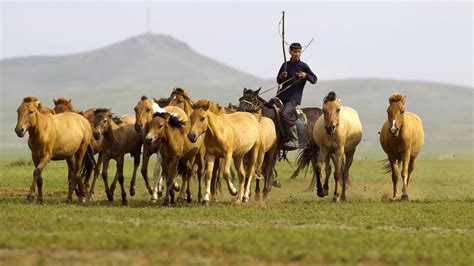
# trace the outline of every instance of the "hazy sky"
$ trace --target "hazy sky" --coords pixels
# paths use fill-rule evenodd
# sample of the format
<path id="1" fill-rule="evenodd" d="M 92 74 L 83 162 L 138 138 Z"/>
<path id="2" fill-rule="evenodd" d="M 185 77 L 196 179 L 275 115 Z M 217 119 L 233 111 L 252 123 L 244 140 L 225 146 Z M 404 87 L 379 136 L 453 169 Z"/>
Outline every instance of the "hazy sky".
<path id="1" fill-rule="evenodd" d="M 304 44 L 315 38 L 302 57 L 321 80 L 360 77 L 368 77 L 436 81 L 472 86 L 473 6 L 472 2 L 358 2 L 244 2 L 238 1 L 228 2 L 116 2 L 112 1 L 67 3 L 57 2 L 1 2 L 1 59 L 15 56 L 68 54 L 97 48 L 146 32 L 146 10 L 150 7 L 151 15 L 150 23 L 152 32 L 169 34 L 187 43 L 198 52 L 241 70 L 263 78 L 273 78 L 281 65 L 283 58 L 278 26 L 282 10 L 286 10 L 286 42 L 298 41 Z"/>

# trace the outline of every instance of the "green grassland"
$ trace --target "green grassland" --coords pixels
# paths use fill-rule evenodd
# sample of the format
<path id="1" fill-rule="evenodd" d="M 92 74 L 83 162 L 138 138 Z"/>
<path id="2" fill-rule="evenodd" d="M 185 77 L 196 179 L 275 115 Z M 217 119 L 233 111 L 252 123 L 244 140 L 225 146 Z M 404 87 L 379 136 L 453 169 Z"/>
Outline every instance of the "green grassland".
<path id="1" fill-rule="evenodd" d="M 69 204 L 65 203 L 67 187 L 65 162 L 52 162 L 43 173 L 44 181 L 45 203 L 41 205 L 27 202 L 25 197 L 32 180 L 33 167 L 29 159 L 10 158 L 0 160 L 0 264 L 11 265 L 43 264 L 48 265 L 78 264 L 123 265 L 164 264 L 208 265 L 274 264 L 281 265 L 335 264 L 418 265 L 474 265 L 474 232 L 473 157 L 438 160 L 426 158 L 419 159 L 409 190 L 411 202 L 394 202 L 385 199 L 391 192 L 391 177 L 381 171 L 382 164 L 376 160 L 361 157 L 354 162 L 351 174 L 351 184 L 348 191 L 348 203 L 333 204 L 330 197 L 318 198 L 315 192 L 303 192 L 310 180 L 310 173 L 305 177 L 303 172 L 296 180 L 289 180 L 292 169 L 287 163 L 278 163 L 278 171 L 283 187 L 272 191 L 266 203 L 252 201 L 247 204 L 235 205 L 225 189 L 223 195 L 209 207 L 204 207 L 195 202 L 164 209 L 160 204 L 151 205 L 140 174 L 137 178 L 137 195 L 129 198 L 129 206 L 121 206 L 117 190 L 114 202 L 106 201 L 102 180 L 98 180 L 93 203 L 80 204 L 76 200 Z M 127 188 L 132 167 L 129 159 L 125 167 Z M 331 178 L 331 194 L 334 185 Z"/>

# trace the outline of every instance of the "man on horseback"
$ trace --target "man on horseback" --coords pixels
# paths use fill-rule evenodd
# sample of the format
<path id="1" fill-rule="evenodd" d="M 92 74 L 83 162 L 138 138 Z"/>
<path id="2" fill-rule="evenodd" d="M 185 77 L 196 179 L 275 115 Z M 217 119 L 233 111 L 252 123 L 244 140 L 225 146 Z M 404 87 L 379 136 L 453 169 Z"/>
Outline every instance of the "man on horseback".
<path id="1" fill-rule="evenodd" d="M 301 101 L 305 84 L 307 80 L 313 84 L 317 83 L 317 77 L 311 70 L 308 65 L 300 60 L 302 49 L 301 43 L 292 43 L 290 46 L 289 51 L 291 58 L 289 62 L 284 62 L 279 71 L 277 77 L 277 83 L 282 85 L 276 97 L 280 99 L 284 106 L 281 115 L 287 134 L 287 142 L 283 144 L 282 149 L 289 150 L 293 150 L 298 149 L 298 135 L 296 125 L 297 116 L 296 107 L 301 104 Z"/>

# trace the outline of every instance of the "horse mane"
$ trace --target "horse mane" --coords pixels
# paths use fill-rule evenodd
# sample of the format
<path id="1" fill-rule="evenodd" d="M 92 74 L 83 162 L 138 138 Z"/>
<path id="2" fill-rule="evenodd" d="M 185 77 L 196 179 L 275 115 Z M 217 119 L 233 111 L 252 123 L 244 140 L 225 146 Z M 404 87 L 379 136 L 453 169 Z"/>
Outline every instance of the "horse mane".
<path id="1" fill-rule="evenodd" d="M 94 111 L 94 113 L 102 113 L 108 112 L 112 111 L 108 108 L 96 108 Z"/>
<path id="2" fill-rule="evenodd" d="M 66 106 L 69 102 L 69 100 L 63 97 L 60 97 L 56 99 L 55 102 L 57 105 L 60 104 L 66 104 Z"/>
<path id="3" fill-rule="evenodd" d="M 332 92 L 329 92 L 327 96 L 324 98 L 323 103 L 325 103 L 329 101 L 335 101 L 337 98 L 336 93 L 334 91 L 330 91 Z"/>
<path id="4" fill-rule="evenodd" d="M 389 102 L 390 104 L 394 102 L 403 102 L 404 98 L 404 96 L 403 96 L 399 93 L 396 93 L 392 94 L 389 98 Z"/>
<path id="5" fill-rule="evenodd" d="M 148 97 L 146 96 L 142 96 L 141 99 L 141 101 L 148 100 Z"/>
<path id="6" fill-rule="evenodd" d="M 208 100 L 202 99 L 196 102 L 194 106 L 197 109 L 203 109 L 208 110 L 215 114 L 221 114 L 225 113 L 225 111 L 223 107 L 219 106 Z"/>
<path id="7" fill-rule="evenodd" d="M 181 88 L 174 88 L 171 94 L 171 96 L 175 95 L 179 95 L 186 99 L 188 101 L 190 101 L 190 99 L 188 91 L 185 90 Z"/>
<path id="8" fill-rule="evenodd" d="M 33 96 L 28 96 L 24 98 L 23 101 L 24 103 L 31 102 L 39 101 L 40 100 Z"/>
<path id="9" fill-rule="evenodd" d="M 172 113 L 166 112 L 161 112 L 163 113 L 158 112 L 153 114 L 153 118 L 158 117 L 165 118 L 163 119 L 168 119 L 168 124 L 175 128 L 182 128 L 182 127 L 186 122 L 182 120 L 181 119 L 179 116 L 171 114 Z"/>

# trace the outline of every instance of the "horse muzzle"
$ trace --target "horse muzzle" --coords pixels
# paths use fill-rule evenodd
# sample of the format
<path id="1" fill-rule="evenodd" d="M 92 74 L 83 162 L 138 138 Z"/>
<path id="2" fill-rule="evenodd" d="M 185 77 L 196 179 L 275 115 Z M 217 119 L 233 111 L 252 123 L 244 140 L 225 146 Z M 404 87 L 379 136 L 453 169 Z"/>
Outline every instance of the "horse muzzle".
<path id="1" fill-rule="evenodd" d="M 135 130 L 138 132 L 136 133 L 142 133 L 143 128 L 143 124 L 141 124 L 135 123 L 134 128 L 135 126 Z"/>
<path id="2" fill-rule="evenodd" d="M 336 130 L 336 126 L 331 124 L 330 125 L 326 125 L 325 127 L 326 131 L 329 135 L 333 135 L 334 134 Z"/>
<path id="3" fill-rule="evenodd" d="M 192 132 L 189 132 L 187 136 L 189 140 L 193 143 L 195 143 L 197 141 L 197 137 L 198 137 L 196 133 Z"/>
<path id="4" fill-rule="evenodd" d="M 15 133 L 16 131 L 17 136 L 21 138 L 25 136 L 23 135 L 25 135 L 27 130 L 26 130 L 23 128 L 15 128 Z"/>
<path id="5" fill-rule="evenodd" d="M 151 145 L 152 145 L 155 140 L 156 139 L 152 136 L 148 136 L 148 134 L 145 138 L 145 140 L 146 144 L 150 146 Z"/>
<path id="6" fill-rule="evenodd" d="M 102 135 L 98 132 L 93 132 L 93 135 L 94 139 L 98 141 L 99 139 L 100 141 L 101 136 Z"/>
<path id="7" fill-rule="evenodd" d="M 398 137 L 399 135 L 399 128 L 391 128 L 390 127 L 389 132 L 392 137 Z"/>

